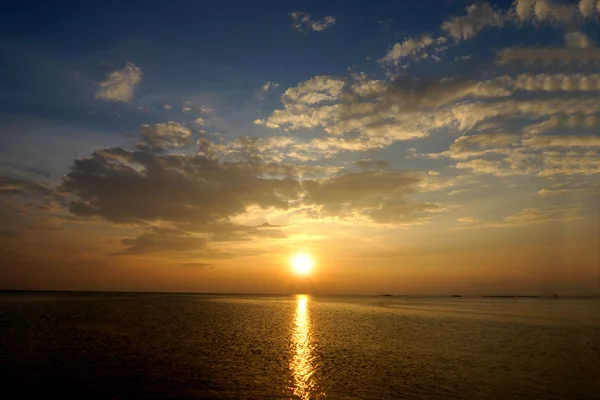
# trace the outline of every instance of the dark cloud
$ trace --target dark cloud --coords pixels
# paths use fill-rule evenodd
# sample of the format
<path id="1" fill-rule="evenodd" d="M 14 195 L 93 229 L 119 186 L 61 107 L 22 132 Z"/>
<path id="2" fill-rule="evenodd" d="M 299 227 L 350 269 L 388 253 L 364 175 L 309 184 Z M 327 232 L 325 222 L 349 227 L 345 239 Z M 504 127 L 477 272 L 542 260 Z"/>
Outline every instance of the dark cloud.
<path id="1" fill-rule="evenodd" d="M 125 254 L 140 254 L 155 253 L 169 251 L 196 251 L 206 248 L 207 243 L 207 239 L 195 236 L 191 234 L 176 228 L 168 228 L 153 227 L 149 231 L 142 234 L 136 238 L 122 240 L 123 245 L 127 246 Z"/>
<path id="2" fill-rule="evenodd" d="M 368 170 L 356 173 L 340 173 L 332 176 L 327 168 L 268 162 L 249 157 L 239 161 L 224 161 L 214 156 L 170 154 L 137 147 L 132 150 L 113 148 L 95 151 L 90 157 L 76 160 L 56 191 L 63 197 L 63 203 L 76 218 L 95 217 L 121 224 L 138 224 L 143 230 L 139 236 L 122 240 L 126 254 L 141 254 L 167 252 L 177 252 L 212 258 L 236 256 L 216 251 L 210 243 L 253 240 L 257 238 L 285 238 L 286 234 L 276 226 L 266 223 L 248 227 L 233 221 L 235 217 L 243 214 L 250 208 L 287 210 L 291 208 L 313 210 L 313 217 L 356 217 L 357 213 L 375 222 L 405 224 L 422 218 L 440 206 L 409 200 L 405 196 L 416 191 L 422 177 L 414 173 L 390 170 L 380 171 L 368 169 L 374 167 L 386 167 L 387 163 L 367 160 L 356 164 Z M 300 176 L 322 176 L 300 182 Z"/>
<path id="3" fill-rule="evenodd" d="M 311 180 L 303 182 L 303 188 L 306 192 L 304 202 L 319 208 L 322 216 L 334 216 L 338 217 L 353 216 L 357 214 L 370 218 L 374 222 L 383 223 L 408 224 L 428 219 L 431 212 L 443 210 L 440 205 L 410 200 L 405 196 L 417 191 L 417 185 L 422 179 L 419 175 L 411 172 L 395 171 L 364 171 L 356 173 L 350 173 L 324 180 Z"/>
<path id="4" fill-rule="evenodd" d="M 117 148 L 98 151 L 88 158 L 77 160 L 69 173 L 64 177 L 59 189 L 63 193 L 73 197 L 69 207 L 72 213 L 81 216 L 98 216 L 114 222 L 136 222 L 167 221 L 184 225 L 189 223 L 208 226 L 227 221 L 229 217 L 243 213 L 250 206 L 286 209 L 290 200 L 297 198 L 298 182 L 291 179 L 269 179 L 260 177 L 258 169 L 245 164 L 224 163 L 201 156 L 159 155 Z"/>

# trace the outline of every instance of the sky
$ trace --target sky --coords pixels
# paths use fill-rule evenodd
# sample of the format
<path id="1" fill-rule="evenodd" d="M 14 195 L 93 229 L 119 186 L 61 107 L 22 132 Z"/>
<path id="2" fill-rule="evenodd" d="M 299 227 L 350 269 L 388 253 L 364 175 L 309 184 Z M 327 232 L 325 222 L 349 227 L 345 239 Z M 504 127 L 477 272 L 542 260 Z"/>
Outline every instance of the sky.
<path id="1" fill-rule="evenodd" d="M 563 1 L 557 0 L 387 2 L 262 1 L 253 3 L 225 0 L 217 2 L 19 2 L 3 8 L 0 24 L 0 289 L 85 290 L 265 293 L 308 292 L 338 294 L 588 295 L 600 293 L 600 0 Z M 315 260 L 310 276 L 294 275 L 289 261 L 298 253 Z"/>

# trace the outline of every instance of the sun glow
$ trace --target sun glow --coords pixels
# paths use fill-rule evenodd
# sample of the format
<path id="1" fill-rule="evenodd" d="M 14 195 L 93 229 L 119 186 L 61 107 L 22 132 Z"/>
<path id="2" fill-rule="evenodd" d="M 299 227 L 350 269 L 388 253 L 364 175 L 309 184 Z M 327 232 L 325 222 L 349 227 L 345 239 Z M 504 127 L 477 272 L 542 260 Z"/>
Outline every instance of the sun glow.
<path id="1" fill-rule="evenodd" d="M 299 253 L 294 255 L 291 259 L 291 264 L 294 272 L 298 275 L 304 276 L 309 274 L 312 270 L 314 262 L 312 256 L 308 254 L 304 253 Z"/>

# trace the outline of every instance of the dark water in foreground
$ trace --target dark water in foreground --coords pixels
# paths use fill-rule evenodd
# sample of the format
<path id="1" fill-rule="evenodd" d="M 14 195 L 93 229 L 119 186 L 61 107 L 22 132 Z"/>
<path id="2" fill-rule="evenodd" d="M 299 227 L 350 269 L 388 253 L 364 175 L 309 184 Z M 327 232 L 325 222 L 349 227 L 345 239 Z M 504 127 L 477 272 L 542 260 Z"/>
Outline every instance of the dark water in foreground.
<path id="1" fill-rule="evenodd" d="M 140 294 L 114 294 L 0 293 L 0 382 L 4 393 L 11 391 L 19 398 L 104 399 L 148 398 L 259 399 L 600 399 L 600 299 L 499 299 L 360 297 L 282 297 Z"/>

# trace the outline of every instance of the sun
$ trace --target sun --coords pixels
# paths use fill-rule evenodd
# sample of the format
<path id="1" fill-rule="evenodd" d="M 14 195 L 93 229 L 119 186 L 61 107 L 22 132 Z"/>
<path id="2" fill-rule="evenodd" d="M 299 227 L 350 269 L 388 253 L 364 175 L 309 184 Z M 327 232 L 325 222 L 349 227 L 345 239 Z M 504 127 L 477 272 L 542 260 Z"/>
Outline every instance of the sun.
<path id="1" fill-rule="evenodd" d="M 291 264 L 294 271 L 298 275 L 304 276 L 309 275 L 313 267 L 314 262 L 312 256 L 308 254 L 304 253 L 299 253 L 294 255 L 291 259 Z"/>

